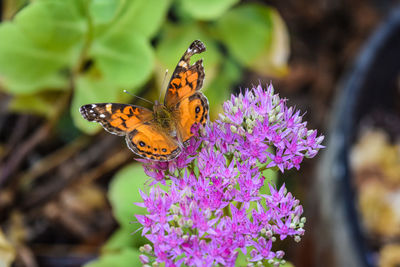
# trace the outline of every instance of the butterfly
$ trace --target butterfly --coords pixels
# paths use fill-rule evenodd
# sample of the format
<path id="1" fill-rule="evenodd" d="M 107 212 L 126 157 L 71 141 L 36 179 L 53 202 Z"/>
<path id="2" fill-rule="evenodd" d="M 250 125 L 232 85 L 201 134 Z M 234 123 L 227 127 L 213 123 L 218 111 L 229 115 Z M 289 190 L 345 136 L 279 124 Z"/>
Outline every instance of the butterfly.
<path id="1" fill-rule="evenodd" d="M 125 137 L 127 145 L 134 153 L 144 158 L 159 161 L 169 161 L 177 157 L 188 144 L 193 134 L 190 129 L 196 124 L 200 124 L 205 125 L 208 120 L 209 105 L 208 100 L 204 94 L 200 92 L 205 76 L 202 58 L 190 66 L 190 58 L 195 54 L 200 54 L 206 50 L 204 44 L 198 40 L 194 40 L 182 56 L 175 69 L 168 85 L 163 104 L 155 101 L 152 111 L 144 107 L 127 104 L 111 103 L 100 103 L 83 105 L 79 110 L 84 119 L 100 123 L 104 129 L 113 134 Z"/>

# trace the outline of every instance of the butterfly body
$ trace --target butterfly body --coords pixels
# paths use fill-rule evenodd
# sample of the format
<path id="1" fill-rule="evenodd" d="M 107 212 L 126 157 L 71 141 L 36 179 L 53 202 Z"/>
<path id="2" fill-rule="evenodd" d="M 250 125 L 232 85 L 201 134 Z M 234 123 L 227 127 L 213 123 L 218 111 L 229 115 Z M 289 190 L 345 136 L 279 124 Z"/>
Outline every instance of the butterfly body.
<path id="1" fill-rule="evenodd" d="M 102 103 L 85 105 L 80 108 L 80 112 L 86 120 L 100 123 L 104 129 L 113 134 L 125 136 L 126 142 L 129 148 L 135 153 L 145 158 L 160 161 L 168 161 L 177 157 L 193 135 L 191 131 L 193 125 L 198 123 L 204 125 L 208 119 L 208 100 L 200 91 L 204 78 L 204 69 L 201 59 L 190 66 L 190 58 L 193 54 L 202 53 L 205 49 L 204 44 L 200 41 L 194 41 L 186 51 L 178 63 L 169 83 L 163 105 L 156 100 L 152 111 L 143 107 L 126 104 L 110 103 Z"/>
<path id="2" fill-rule="evenodd" d="M 153 119 L 156 123 L 158 125 L 162 127 L 164 131 L 171 132 L 175 130 L 176 128 L 176 124 L 175 126 L 174 120 L 176 116 L 174 118 L 174 112 L 168 109 L 168 108 L 161 104 L 157 101 L 155 101 L 155 103 L 153 107 Z"/>

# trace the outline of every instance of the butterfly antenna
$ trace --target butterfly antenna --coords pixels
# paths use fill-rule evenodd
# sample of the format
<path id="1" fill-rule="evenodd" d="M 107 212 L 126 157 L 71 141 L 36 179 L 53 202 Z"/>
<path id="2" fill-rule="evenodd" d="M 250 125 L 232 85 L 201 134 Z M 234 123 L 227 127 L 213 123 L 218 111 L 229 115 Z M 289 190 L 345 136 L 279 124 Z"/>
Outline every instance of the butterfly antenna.
<path id="1" fill-rule="evenodd" d="M 144 101 L 154 105 L 154 103 L 146 99 L 139 96 L 135 95 L 131 93 L 126 90 L 124 90 L 124 93 L 128 93 L 127 94 L 140 99 Z"/>
<path id="2" fill-rule="evenodd" d="M 164 89 L 164 87 L 166 79 L 168 73 L 168 69 L 167 68 L 163 79 L 163 80 L 161 88 Z M 162 90 L 160 90 L 159 99 L 160 104 L 161 102 L 161 98 Z"/>

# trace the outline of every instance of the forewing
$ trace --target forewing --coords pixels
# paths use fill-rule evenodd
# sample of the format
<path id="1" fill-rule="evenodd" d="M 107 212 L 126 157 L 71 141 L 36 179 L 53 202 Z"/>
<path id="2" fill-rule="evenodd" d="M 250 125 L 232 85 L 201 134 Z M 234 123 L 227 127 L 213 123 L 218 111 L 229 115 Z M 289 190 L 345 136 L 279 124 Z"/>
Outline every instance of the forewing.
<path id="1" fill-rule="evenodd" d="M 204 70 L 202 58 L 190 66 L 190 60 L 191 56 L 195 54 L 199 54 L 205 51 L 206 49 L 204 45 L 201 41 L 197 40 L 191 44 L 182 57 L 178 63 L 173 74 L 169 83 L 164 101 L 165 106 L 169 108 L 173 107 L 182 99 L 193 94 L 202 87 L 205 75 Z"/>
<path id="2" fill-rule="evenodd" d="M 141 124 L 145 122 L 149 121 L 153 119 L 153 113 L 148 109 L 141 107 L 127 104 L 105 103 L 100 103 L 96 104 L 91 104 L 85 105 L 80 108 L 80 112 L 85 119 L 89 121 L 94 121 L 100 123 L 104 129 L 113 134 L 123 136 L 132 131 Z"/>
<path id="3" fill-rule="evenodd" d="M 177 130 L 179 138 L 184 144 L 194 135 L 191 131 L 193 125 L 197 123 L 201 124 L 204 126 L 208 120 L 209 107 L 207 98 L 200 92 L 197 92 L 189 97 L 185 98 L 177 104 L 175 112 L 177 119 Z"/>
<path id="4" fill-rule="evenodd" d="M 160 161 L 168 161 L 173 159 L 177 157 L 180 153 L 181 149 L 177 140 L 176 140 L 159 128 L 157 124 L 153 122 L 147 122 L 140 125 L 131 132 L 126 135 L 126 141 L 129 148 L 135 153 L 145 158 Z"/>

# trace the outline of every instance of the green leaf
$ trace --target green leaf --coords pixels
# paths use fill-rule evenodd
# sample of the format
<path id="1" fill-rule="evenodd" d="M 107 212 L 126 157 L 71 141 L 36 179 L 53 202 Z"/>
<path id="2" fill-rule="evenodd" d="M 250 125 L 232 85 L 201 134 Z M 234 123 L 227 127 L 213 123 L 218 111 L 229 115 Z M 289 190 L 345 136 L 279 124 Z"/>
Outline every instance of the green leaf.
<path id="1" fill-rule="evenodd" d="M 139 228 L 140 224 L 131 224 L 132 221 L 136 220 L 134 215 L 140 214 L 144 214 L 145 210 L 133 204 L 143 201 L 139 193 L 139 189 L 144 191 L 144 184 L 148 178 L 144 172 L 143 167 L 139 164 L 132 164 L 119 171 L 113 179 L 110 185 L 108 196 L 112 206 L 114 215 L 120 225 L 126 229 L 130 229 L 134 231 Z"/>
<path id="2" fill-rule="evenodd" d="M 206 33 L 202 31 L 198 25 L 193 23 L 193 24 L 180 25 L 178 26 L 169 24 L 165 27 L 165 31 L 158 43 L 156 50 L 157 59 L 170 70 L 173 71 L 184 52 L 194 40 L 200 40 L 206 45 L 206 51 L 199 55 L 192 56 L 192 63 L 200 58 L 204 58 L 204 65 L 208 68 L 215 67 L 219 62 L 221 57 L 214 41 Z"/>
<path id="3" fill-rule="evenodd" d="M 139 248 L 139 247 L 144 245 L 144 244 L 148 243 L 148 241 L 145 237 L 141 235 L 141 231 L 138 231 L 135 233 L 132 232 L 132 229 L 126 227 L 122 227 L 122 228 L 117 229 L 107 241 L 106 244 L 102 247 L 102 251 L 105 252 L 114 252 L 128 247 L 135 248 Z"/>
<path id="4" fill-rule="evenodd" d="M 21 113 L 22 112 L 44 116 L 49 117 L 56 111 L 56 107 L 55 103 L 57 103 L 57 99 L 60 97 L 60 93 L 48 92 L 40 92 L 40 93 L 28 95 L 15 95 L 11 100 L 8 107 L 11 111 L 17 112 Z"/>
<path id="5" fill-rule="evenodd" d="M 68 54 L 54 52 L 49 50 L 42 49 L 32 42 L 15 24 L 5 22 L 0 27 L 0 60 L 0 79 L 8 91 L 18 94 L 21 93 L 31 93 L 46 89 L 50 87 L 65 87 L 67 83 L 67 78 L 63 76 L 59 73 L 62 67 L 66 65 L 68 61 Z"/>
<path id="6" fill-rule="evenodd" d="M 269 184 L 276 185 L 278 176 L 278 172 L 270 169 L 269 169 L 262 171 L 262 175 L 266 178 L 264 182 L 264 184 L 260 189 L 260 194 L 265 194 L 270 195 L 270 191 L 268 183 Z"/>
<path id="7" fill-rule="evenodd" d="M 246 5 L 242 5 L 227 12 L 221 19 L 217 21 L 217 30 L 225 44 L 234 57 L 238 59 L 242 63 L 246 65 L 250 64 L 262 51 L 270 42 L 272 27 L 272 22 L 269 13 L 269 9 L 260 5 L 250 4 Z"/>
<path id="8" fill-rule="evenodd" d="M 31 80 L 25 80 L 26 77 L 21 77 L 21 79 L 15 78 L 8 76 L 2 74 L 0 69 L 0 83 L 4 84 L 3 86 L 6 91 L 16 94 L 24 94 L 22 95 L 37 93 L 45 91 L 64 91 L 68 89 L 68 80 L 66 76 L 54 69 L 54 73 L 50 73 L 46 76 L 39 76 L 39 75 Z M 30 63 L 26 63 L 22 68 L 29 67 Z M 43 65 L 39 63 L 37 65 L 41 67 Z M 17 61 L 13 63 L 18 63 Z M 43 70 L 42 68 L 39 72 Z M 31 71 L 34 73 L 36 71 Z M 17 68 L 20 66 L 16 66 Z"/>
<path id="9" fill-rule="evenodd" d="M 128 248 L 125 249 L 120 251 L 121 252 L 113 253 L 106 253 L 96 260 L 90 262 L 84 265 L 86 267 L 107 267 L 111 266 L 116 267 L 125 267 L 138 266 L 142 266 L 142 264 L 139 259 L 140 252 L 134 249 Z"/>
<path id="10" fill-rule="evenodd" d="M 271 17 L 273 24 L 273 29 L 272 33 L 271 42 L 269 46 L 269 49 L 265 49 L 261 55 L 254 61 L 250 67 L 254 70 L 261 74 L 266 75 L 273 75 L 279 77 L 286 75 L 288 72 L 288 68 L 287 63 L 289 56 L 290 51 L 289 36 L 286 26 L 283 20 L 275 9 L 271 9 Z"/>
<path id="11" fill-rule="evenodd" d="M 134 1 L 126 1 L 121 13 L 117 20 L 109 30 L 112 31 L 123 31 L 127 35 L 135 35 L 139 34 L 148 38 L 154 37 L 157 32 L 166 19 L 167 12 L 170 5 L 171 0 L 136 0 Z"/>
<path id="12" fill-rule="evenodd" d="M 274 9 L 257 4 L 247 4 L 232 9 L 226 13 L 218 20 L 215 34 L 222 40 L 227 47 L 230 53 L 241 63 L 255 71 L 263 75 L 276 75 L 278 76 L 286 74 L 287 70 L 286 64 L 289 52 L 289 44 L 287 30 L 282 20 Z"/>
<path id="13" fill-rule="evenodd" d="M 237 64 L 228 58 L 222 65 L 222 69 L 217 76 L 207 87 L 206 94 L 209 100 L 210 106 L 210 118 L 217 118 L 219 113 L 223 112 L 222 111 L 223 102 L 229 99 L 230 94 L 232 91 L 232 86 L 241 79 L 242 75 L 241 70 Z"/>
<path id="14" fill-rule="evenodd" d="M 241 249 L 236 250 L 238 251 L 238 255 L 236 259 L 235 266 L 243 266 L 243 267 L 248 265 L 247 258 L 249 258 L 249 255 L 245 254 L 244 255 Z M 247 250 L 249 250 L 248 248 Z"/>
<path id="15" fill-rule="evenodd" d="M 124 2 L 123 0 L 92 0 L 89 5 L 89 12 L 94 24 L 106 24 L 112 21 L 117 15 L 119 10 L 121 9 Z"/>
<path id="16" fill-rule="evenodd" d="M 201 20 L 213 20 L 219 17 L 230 8 L 235 4 L 239 2 L 239 0 L 217 0 L 219 1 L 211 0 L 182 0 L 178 2 L 182 5 L 182 8 L 186 13 L 190 14 L 193 18 Z"/>
<path id="17" fill-rule="evenodd" d="M 281 264 L 280 267 L 294 267 L 294 265 L 290 262 L 286 262 L 285 264 Z"/>
<path id="18" fill-rule="evenodd" d="M 280 264 L 279 267 L 293 267 L 295 266 L 291 263 L 286 261 L 284 264 Z M 272 264 L 268 264 L 268 263 L 264 266 L 269 267 L 274 267 L 274 265 Z"/>
<path id="19" fill-rule="evenodd" d="M 100 71 L 103 78 L 113 84 L 123 87 L 137 87 L 143 85 L 149 78 L 153 69 L 153 51 L 151 46 L 146 39 L 139 34 L 125 34 L 122 32 L 115 32 L 111 35 L 107 34 L 100 37 L 93 43 L 90 55 L 94 60 L 96 66 Z"/>
<path id="20" fill-rule="evenodd" d="M 84 15 L 80 13 L 78 2 L 73 0 L 53 1 L 45 1 L 35 2 L 25 8 L 18 13 L 15 19 L 15 23 L 21 30 L 25 36 L 40 47 L 47 50 L 55 50 L 60 52 L 64 57 L 71 58 L 71 47 L 82 43 L 84 35 L 87 30 L 87 23 Z"/>
<path id="21" fill-rule="evenodd" d="M 3 23 L 0 27 L 0 68 L 0 76 L 7 90 L 16 94 L 28 94 L 49 89 L 66 89 L 67 85 L 67 75 L 63 75 L 61 71 L 71 67 L 78 57 L 79 51 L 82 45 L 84 35 L 86 31 L 86 22 L 80 6 L 78 0 L 53 1 L 43 0 L 34 2 L 23 9 L 16 15 L 14 22 Z"/>
<path id="22" fill-rule="evenodd" d="M 93 134 L 97 132 L 100 127 L 97 123 L 89 122 L 83 119 L 79 111 L 79 109 L 82 105 L 94 103 L 111 102 L 117 102 L 120 98 L 122 94 L 122 90 L 114 85 L 102 79 L 98 79 L 93 75 L 88 74 L 84 76 L 79 76 L 76 80 L 74 93 L 72 101 L 70 108 L 71 115 L 75 125 L 80 129 L 85 132 L 89 134 Z"/>
<path id="23" fill-rule="evenodd" d="M 269 168 L 265 170 L 260 173 L 265 177 L 264 184 L 260 189 L 260 194 L 265 194 L 270 195 L 270 191 L 268 183 L 269 184 L 275 185 L 277 184 L 278 174 L 278 170 L 277 170 L 273 168 Z M 270 159 L 262 166 L 264 166 L 268 165 L 271 161 L 271 159 Z M 267 150 L 272 153 L 273 151 L 274 150 L 270 148 Z M 261 166 L 262 168 L 261 164 L 258 164 L 259 169 Z"/>

